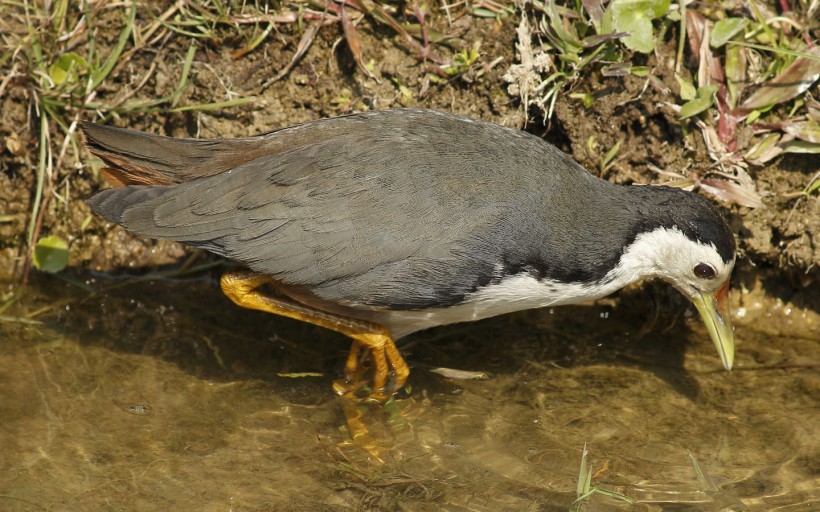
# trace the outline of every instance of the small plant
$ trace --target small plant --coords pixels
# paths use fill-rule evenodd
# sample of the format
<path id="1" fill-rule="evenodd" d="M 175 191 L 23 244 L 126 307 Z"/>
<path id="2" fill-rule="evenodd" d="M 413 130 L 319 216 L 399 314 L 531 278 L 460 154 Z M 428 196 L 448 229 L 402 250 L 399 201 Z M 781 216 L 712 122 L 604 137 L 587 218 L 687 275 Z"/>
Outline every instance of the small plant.
<path id="1" fill-rule="evenodd" d="M 593 494 L 600 494 L 614 498 L 629 504 L 633 504 L 634 500 L 620 493 L 600 488 L 596 486 L 592 487 L 592 477 L 593 475 L 592 468 L 587 465 L 588 450 L 585 443 L 583 450 L 576 493 L 576 498 L 571 504 L 569 508 L 569 512 L 580 512 L 584 504 Z"/>
<path id="2" fill-rule="evenodd" d="M 111 8 L 102 3 L 72 3 L 64 0 L 50 3 L 8 3 L 11 15 L 29 19 L 27 34 L 3 34 L 0 39 L 5 50 L 0 65 L 10 78 L 15 78 L 14 85 L 24 87 L 30 102 L 31 124 L 39 128 L 39 149 L 35 187 L 30 209 L 26 239 L 27 250 L 22 278 L 25 283 L 31 265 L 47 271 L 56 271 L 54 237 L 41 237 L 44 216 L 50 200 L 69 200 L 56 193 L 58 171 L 62 170 L 64 158 L 71 148 L 75 161 L 79 161 L 79 145 L 75 135 L 77 123 L 80 119 L 94 115 L 108 116 L 134 112 L 174 111 L 223 108 L 250 102 L 253 98 L 241 98 L 203 105 L 179 106 L 183 92 L 189 85 L 189 74 L 196 46 L 192 43 L 182 68 L 178 86 L 171 94 L 158 99 L 138 101 L 130 100 L 135 91 L 125 92 L 108 101 L 102 101 L 97 97 L 101 87 L 139 48 L 133 41 L 147 39 L 150 34 L 163 26 L 161 18 L 141 33 L 142 39 L 135 37 L 137 3 L 131 2 L 115 11 L 121 18 L 122 24 L 115 44 L 108 51 L 102 49 L 95 27 L 99 18 Z M 145 84 L 151 74 L 150 69 L 141 84 Z"/>
<path id="3" fill-rule="evenodd" d="M 62 238 L 55 236 L 47 236 L 39 239 L 34 250 L 33 263 L 36 269 L 46 272 L 53 273 L 61 272 L 67 266 L 69 256 L 68 245 Z"/>
<path id="4" fill-rule="evenodd" d="M 701 491 L 706 494 L 722 506 L 720 510 L 730 510 L 734 512 L 744 512 L 750 510 L 740 499 L 721 490 L 699 462 L 695 456 L 691 451 L 687 450 L 689 456 L 693 466 Z"/>
<path id="5" fill-rule="evenodd" d="M 574 11 L 565 8 L 559 9 L 553 0 L 547 0 L 543 7 L 543 15 L 538 22 L 538 32 L 542 37 L 537 48 L 532 45 L 530 23 L 525 9 L 521 9 L 521 21 L 517 30 L 518 40 L 516 47 L 521 63 L 512 66 L 504 78 L 510 84 L 509 89 L 510 94 L 521 96 L 526 107 L 535 104 L 545 113 L 545 120 L 551 118 L 555 103 L 561 91 L 571 87 L 592 64 L 598 62 L 624 62 L 623 54 L 614 41 L 629 35 L 625 33 L 604 32 L 609 28 L 603 21 L 604 12 L 588 7 L 589 18 L 584 9 L 589 4 L 600 5 L 595 2 L 583 2 L 584 7 Z"/>
<path id="6" fill-rule="evenodd" d="M 469 49 L 464 49 L 454 55 L 453 59 L 454 63 L 451 65 L 445 67 L 444 70 L 447 75 L 454 76 L 465 72 L 471 68 L 479 58 L 478 48 L 467 48 Z"/>
<path id="7" fill-rule="evenodd" d="M 628 48 L 643 53 L 650 53 L 655 47 L 655 33 L 653 27 L 653 20 L 665 17 L 670 5 L 670 0 L 612 0 L 603 17 L 603 34 L 616 31 L 630 34 L 622 39 L 623 44 Z"/>
<path id="8" fill-rule="evenodd" d="M 714 179 L 710 189 L 703 189 L 717 197 L 749 207 L 763 206 L 761 199 L 748 172 L 749 165 L 763 165 L 782 153 L 820 153 L 820 106 L 810 94 L 803 96 L 820 76 L 820 47 L 801 38 L 801 31 L 786 30 L 774 16 L 767 21 L 752 3 L 755 19 L 728 17 L 713 23 L 697 12 L 688 11 L 684 14 L 688 44 L 697 67 L 691 81 L 678 74 L 679 94 L 684 103 L 677 108 L 683 123 L 693 120 L 702 133 L 711 157 L 721 178 Z M 757 137 L 747 146 L 749 132 Z M 790 103 L 791 107 L 785 110 L 775 109 Z M 775 32 L 770 25 L 781 27 Z"/>
<path id="9" fill-rule="evenodd" d="M 694 181 L 708 184 L 703 190 L 723 200 L 754 208 L 764 204 L 747 169 L 752 165 L 762 165 L 784 153 L 820 154 L 820 105 L 810 90 L 820 77 L 820 45 L 812 39 L 810 5 L 780 3 L 781 15 L 765 11 L 765 3 L 748 3 L 746 12 L 715 5 L 708 14 L 718 20 L 713 22 L 701 13 L 687 8 L 686 3 L 667 0 L 625 0 L 569 2 L 560 8 L 554 0 L 547 0 L 543 6 L 534 39 L 524 5 L 516 44 L 521 63 L 512 66 L 506 76 L 511 94 L 520 96 L 525 107 L 533 105 L 541 109 L 547 122 L 551 118 L 556 100 L 562 92 L 572 88 L 584 73 L 598 72 L 607 77 L 651 75 L 653 71 L 650 67 L 631 65 L 633 53 L 663 52 L 662 39 L 668 28 L 679 25 L 677 61 L 675 77 L 679 102 L 666 102 L 666 106 L 675 111 L 685 132 L 692 124 L 700 130 L 713 163 L 707 179 L 696 177 Z M 593 106 L 594 94 L 574 92 L 569 97 L 582 100 L 585 108 Z M 690 71 L 683 68 L 686 62 L 694 64 Z M 689 60 L 683 59 L 688 47 Z"/>

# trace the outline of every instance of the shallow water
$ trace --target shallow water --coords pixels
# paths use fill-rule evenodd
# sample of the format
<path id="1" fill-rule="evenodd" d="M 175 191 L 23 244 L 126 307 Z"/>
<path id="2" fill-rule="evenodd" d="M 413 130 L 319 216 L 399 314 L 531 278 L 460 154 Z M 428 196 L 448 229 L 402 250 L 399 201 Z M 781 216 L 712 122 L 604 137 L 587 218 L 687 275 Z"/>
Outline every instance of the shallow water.
<path id="1" fill-rule="evenodd" d="M 59 301 L 70 302 L 37 317 L 43 324 L 0 322 L 0 510 L 234 510 L 459 510 L 492 511 L 567 510 L 575 497 L 582 451 L 587 445 L 594 486 L 622 493 L 636 501 L 633 505 L 596 493 L 582 510 L 763 511 L 820 511 L 820 373 L 820 338 L 814 318 L 748 303 L 736 333 L 739 349 L 734 372 L 725 372 L 697 319 L 672 321 L 676 313 L 662 313 L 648 334 L 645 317 L 655 317 L 648 293 L 616 308 L 607 303 L 533 311 L 418 333 L 401 348 L 413 370 L 410 391 L 385 406 L 335 398 L 330 391 L 349 346 L 343 337 L 308 325 L 233 307 L 211 279 L 140 282 L 93 296 L 53 278 L 40 276 L 8 316 L 20 316 Z M 452 380 L 431 372 L 436 366 L 490 373 L 490 380 Z M 700 482 L 689 452 L 706 474 Z M 663 307 L 684 311 L 674 299 Z"/>

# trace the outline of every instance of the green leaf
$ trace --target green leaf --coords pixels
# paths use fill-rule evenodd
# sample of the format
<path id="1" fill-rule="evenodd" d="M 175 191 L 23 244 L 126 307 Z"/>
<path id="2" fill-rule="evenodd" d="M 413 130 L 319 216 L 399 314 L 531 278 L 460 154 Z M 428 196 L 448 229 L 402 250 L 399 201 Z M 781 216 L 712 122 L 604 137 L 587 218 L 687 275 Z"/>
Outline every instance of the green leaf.
<path id="1" fill-rule="evenodd" d="M 729 104 L 732 109 L 737 105 L 738 99 L 745 86 L 747 65 L 746 52 L 742 46 L 730 45 L 725 49 L 725 65 L 726 83 L 729 93 Z"/>
<path id="2" fill-rule="evenodd" d="M 744 155 L 744 159 L 750 162 L 760 165 L 774 158 L 782 153 L 782 149 L 776 145 L 781 140 L 781 135 L 777 133 L 769 133 L 763 137 L 760 141 L 753 145 Z"/>
<path id="3" fill-rule="evenodd" d="M 654 44 L 651 21 L 643 14 L 639 12 L 631 13 L 620 20 L 616 10 L 614 16 L 614 20 L 618 31 L 628 32 L 631 34 L 623 39 L 625 45 L 631 49 L 643 53 L 651 53 L 654 48 Z"/>
<path id="4" fill-rule="evenodd" d="M 61 55 L 53 62 L 49 68 L 49 76 L 56 85 L 61 85 L 74 73 L 74 78 L 79 70 L 83 70 L 88 68 L 88 62 L 82 57 L 74 52 L 70 52 Z M 72 81 L 76 79 L 75 77 Z"/>
<path id="5" fill-rule="evenodd" d="M 568 96 L 573 99 L 578 99 L 582 100 L 584 108 L 589 109 L 593 103 L 594 99 L 592 95 L 588 93 L 572 93 Z"/>
<path id="6" fill-rule="evenodd" d="M 670 7 L 671 0 L 613 0 L 610 5 L 610 9 L 613 9 L 613 14 L 618 15 L 639 15 L 644 16 L 650 19 L 656 19 L 665 15 Z"/>
<path id="7" fill-rule="evenodd" d="M 820 179 L 815 179 L 809 186 L 806 190 L 806 194 L 809 195 L 819 190 L 820 190 Z"/>
<path id="8" fill-rule="evenodd" d="M 711 32 L 710 45 L 713 48 L 719 48 L 723 46 L 737 34 L 744 29 L 748 23 L 748 19 L 744 18 L 726 18 L 717 22 Z"/>
<path id="9" fill-rule="evenodd" d="M 623 39 L 624 43 L 628 48 L 644 53 L 650 53 L 654 47 L 654 41 L 652 25 L 652 20 L 665 15 L 668 9 L 671 0 L 613 0 L 609 9 L 612 14 L 612 20 L 617 32 L 630 32 L 631 35 Z"/>
<path id="10" fill-rule="evenodd" d="M 672 0 L 658 0 L 650 1 L 642 2 L 643 3 L 648 4 L 648 8 L 651 15 L 652 15 L 652 19 L 657 19 L 665 16 L 669 9 Z"/>
<path id="11" fill-rule="evenodd" d="M 760 110 L 752 110 L 754 111 L 750 112 L 745 121 L 745 125 L 749 125 L 757 121 L 761 116 L 763 112 Z"/>
<path id="12" fill-rule="evenodd" d="M 793 140 L 783 146 L 783 151 L 787 153 L 820 154 L 820 144 L 799 140 Z"/>
<path id="13" fill-rule="evenodd" d="M 490 18 L 494 18 L 498 17 L 498 14 L 488 9 L 479 7 L 472 10 L 472 15 L 478 17 Z"/>
<path id="14" fill-rule="evenodd" d="M 648 76 L 650 72 L 650 68 L 646 66 L 633 66 L 629 68 L 629 72 L 634 75 L 640 77 L 644 77 Z"/>
<path id="15" fill-rule="evenodd" d="M 693 83 L 678 75 L 675 75 L 675 77 L 678 82 L 680 86 L 680 96 L 682 100 L 687 101 L 693 100 L 696 96 L 696 89 L 693 84 Z"/>
<path id="16" fill-rule="evenodd" d="M 602 19 L 601 24 L 601 29 L 600 34 L 610 34 L 615 31 L 612 13 L 612 8 L 606 10 Z"/>
<path id="17" fill-rule="evenodd" d="M 35 268 L 42 271 L 52 273 L 56 273 L 64 269 L 67 265 L 69 256 L 67 243 L 58 236 L 50 236 L 39 239 L 35 246 L 33 261 Z"/>
<path id="18" fill-rule="evenodd" d="M 694 116 L 703 112 L 710 108 L 714 103 L 714 96 L 719 87 L 715 84 L 711 84 L 706 86 L 698 88 L 696 92 L 696 97 L 686 103 L 681 107 L 680 116 L 681 120 Z"/>
<path id="19" fill-rule="evenodd" d="M 579 497 L 589 492 L 590 484 L 590 475 L 587 470 L 587 461 L 588 451 L 585 443 L 583 448 L 581 462 L 579 472 L 579 478 L 577 484 L 576 495 Z"/>
<path id="20" fill-rule="evenodd" d="M 547 2 L 544 7 L 545 11 L 550 21 L 550 25 L 561 46 L 564 48 L 564 53 L 572 53 L 581 49 L 582 44 L 577 35 L 575 28 L 571 25 L 565 25 L 564 21 L 553 2 Z"/>
<path id="21" fill-rule="evenodd" d="M 619 151 L 625 139 L 620 139 L 606 154 L 601 161 L 600 166 L 602 171 L 606 171 L 609 167 L 612 162 Z"/>

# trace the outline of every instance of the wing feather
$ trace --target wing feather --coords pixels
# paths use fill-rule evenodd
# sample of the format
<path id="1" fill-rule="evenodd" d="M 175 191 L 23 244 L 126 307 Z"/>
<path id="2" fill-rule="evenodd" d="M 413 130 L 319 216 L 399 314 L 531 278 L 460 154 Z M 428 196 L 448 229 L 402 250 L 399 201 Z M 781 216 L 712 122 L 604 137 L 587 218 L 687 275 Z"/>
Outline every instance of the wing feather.
<path id="1" fill-rule="evenodd" d="M 549 238 L 542 218 L 520 219 L 519 210 L 539 217 L 552 182 L 549 168 L 562 155 L 556 149 L 531 136 L 486 123 L 480 123 L 442 114 L 406 111 L 399 116 L 386 116 L 377 133 L 363 122 L 335 132 L 323 127 L 325 138 L 293 149 L 259 157 L 223 172 L 168 186 L 130 186 L 101 192 L 89 201 L 96 212 L 128 229 L 154 238 L 175 240 L 209 250 L 290 284 L 308 287 L 323 298 L 344 303 L 397 308 L 421 308 L 454 303 L 492 278 L 505 260 L 525 260 L 530 247 L 521 247 L 519 240 Z M 476 141 L 490 141 L 503 138 L 504 144 L 478 146 Z M 503 168 L 515 169 L 514 178 L 499 171 Z M 509 184 L 510 179 L 525 180 L 525 184 Z"/>

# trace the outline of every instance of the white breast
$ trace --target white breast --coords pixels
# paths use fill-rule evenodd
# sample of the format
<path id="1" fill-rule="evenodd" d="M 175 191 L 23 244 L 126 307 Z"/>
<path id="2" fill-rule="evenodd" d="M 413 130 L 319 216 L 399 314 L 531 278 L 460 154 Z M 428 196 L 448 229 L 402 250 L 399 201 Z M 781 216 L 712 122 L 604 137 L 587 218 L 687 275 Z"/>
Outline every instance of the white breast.
<path id="1" fill-rule="evenodd" d="M 519 274 L 504 279 L 496 284 L 489 285 L 468 296 L 463 303 L 446 308 L 405 311 L 394 311 L 384 312 L 387 319 L 382 322 L 389 326 L 395 338 L 399 338 L 416 331 L 439 325 L 477 320 L 521 310 L 578 303 L 596 299 L 605 296 L 625 285 L 617 279 L 601 286 L 575 283 L 562 283 L 545 279 L 540 281 L 527 274 Z"/>
<path id="2" fill-rule="evenodd" d="M 677 229 L 659 228 L 650 232 L 640 234 L 625 250 L 618 264 L 596 283 L 564 283 L 545 279 L 539 280 L 526 273 L 505 277 L 499 282 L 482 288 L 466 297 L 464 302 L 447 308 L 406 311 L 378 310 L 370 319 L 389 327 L 396 339 L 416 331 L 439 325 L 476 320 L 522 310 L 579 303 L 598 299 L 641 279 L 659 277 L 682 289 L 682 276 L 690 276 L 692 266 L 699 261 L 712 261 L 718 271 L 720 283 L 728 278 L 733 263 L 722 264 L 714 248 L 688 239 Z"/>

